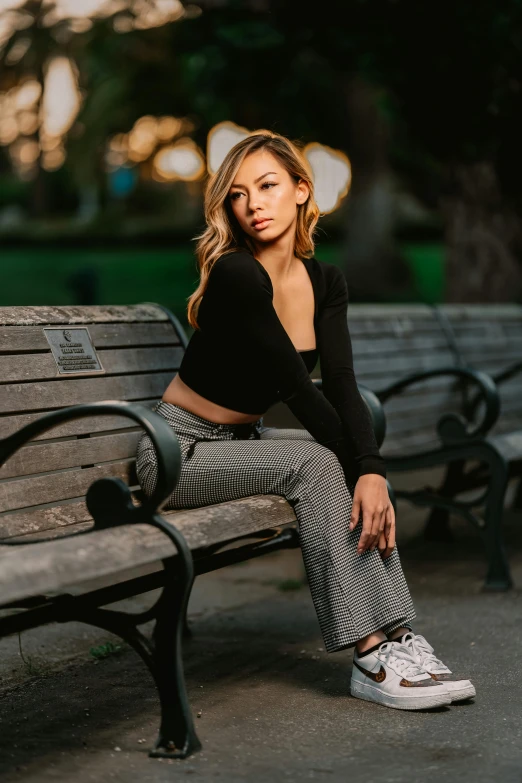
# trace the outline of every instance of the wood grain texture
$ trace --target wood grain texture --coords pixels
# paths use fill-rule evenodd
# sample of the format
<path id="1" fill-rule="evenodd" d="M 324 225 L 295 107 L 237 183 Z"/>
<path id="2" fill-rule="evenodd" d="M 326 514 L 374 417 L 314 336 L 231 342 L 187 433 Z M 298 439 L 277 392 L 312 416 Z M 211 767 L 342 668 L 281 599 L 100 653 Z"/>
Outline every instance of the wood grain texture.
<path id="1" fill-rule="evenodd" d="M 508 462 L 522 461 L 522 428 L 517 431 L 511 431 L 495 435 L 490 434 L 487 439 L 491 444 L 495 445 Z"/>
<path id="2" fill-rule="evenodd" d="M 60 593 L 69 587 L 107 576 L 114 578 L 133 567 L 156 563 L 175 552 L 174 546 L 164 534 L 149 525 L 136 525 L 91 532 L 81 536 L 17 547 L 0 546 L 0 593 L 2 605 L 35 595 Z M 257 495 L 225 503 L 194 509 L 164 513 L 165 518 L 173 523 L 184 536 L 192 550 L 284 524 L 295 522 L 295 514 L 291 505 L 279 495 Z"/>
<path id="3" fill-rule="evenodd" d="M 21 477 L 48 471 L 61 470 L 69 468 L 102 463 L 112 460 L 120 460 L 134 457 L 136 453 L 137 442 L 141 434 L 141 430 L 129 433 L 120 433 L 42 444 L 30 444 L 17 451 L 0 469 L 0 480 L 13 477 Z"/>
<path id="4" fill-rule="evenodd" d="M 0 325 L 25 325 L 30 326 L 38 324 L 42 325 L 73 324 L 128 322 L 140 322 L 168 321 L 168 317 L 160 308 L 149 305 L 101 306 L 85 306 L 74 307 L 40 306 L 28 307 L 24 306 L 16 307 L 0 307 Z"/>
<path id="5" fill-rule="evenodd" d="M 56 505 L 26 509 L 12 512 L 0 516 L 0 540 L 7 540 L 13 538 L 30 537 L 41 532 L 50 533 L 55 530 L 61 528 L 73 527 L 78 524 L 90 522 L 92 525 L 92 518 L 88 511 L 84 500 L 67 502 Z"/>
<path id="6" fill-rule="evenodd" d="M 63 437 L 70 437 L 92 433 L 103 432 L 120 429 L 130 429 L 135 428 L 133 423 L 129 418 L 121 416 L 94 416 L 70 421 L 45 432 L 33 439 L 35 441 L 55 439 Z M 0 438 L 5 438 L 33 421 L 42 417 L 43 412 L 0 416 Z M 156 404 L 158 400 L 141 400 L 136 400 L 139 404 L 152 409 Z"/>
<path id="7" fill-rule="evenodd" d="M 174 373 L 180 365 L 183 354 L 182 347 L 168 347 L 158 348 L 153 347 L 143 348 L 125 348 L 101 350 L 97 351 L 98 356 L 105 373 L 105 377 L 118 374 L 172 370 Z M 68 380 L 67 376 L 59 375 L 56 363 L 50 351 L 48 353 L 13 355 L 0 356 L 0 384 L 41 380 Z"/>
<path id="8" fill-rule="evenodd" d="M 50 410 L 80 403 L 89 403 L 97 401 L 120 400 L 132 401 L 140 399 L 161 397 L 166 387 L 173 378 L 174 372 L 167 373 L 153 373 L 140 375 L 102 376 L 78 379 L 60 379 L 56 381 L 18 384 L 6 384 L 0 386 L 0 413 L 15 413 L 40 409 Z"/>
<path id="9" fill-rule="evenodd" d="M 153 346 L 164 345 L 179 345 L 179 340 L 170 322 L 157 323 L 153 322 L 137 323 L 97 323 L 86 324 L 93 343 L 96 349 L 142 346 L 147 345 Z M 43 351 L 48 352 L 50 348 L 42 326 L 0 326 L 0 353 L 29 352 Z"/>
<path id="10" fill-rule="evenodd" d="M 135 473 L 135 459 L 115 462 L 89 468 L 68 470 L 25 478 L 10 479 L 0 482 L 0 512 L 26 508 L 43 503 L 51 503 L 70 498 L 80 498 L 85 495 L 89 487 L 95 480 L 108 476 L 120 477 L 127 483 L 133 486 L 137 484 Z"/>

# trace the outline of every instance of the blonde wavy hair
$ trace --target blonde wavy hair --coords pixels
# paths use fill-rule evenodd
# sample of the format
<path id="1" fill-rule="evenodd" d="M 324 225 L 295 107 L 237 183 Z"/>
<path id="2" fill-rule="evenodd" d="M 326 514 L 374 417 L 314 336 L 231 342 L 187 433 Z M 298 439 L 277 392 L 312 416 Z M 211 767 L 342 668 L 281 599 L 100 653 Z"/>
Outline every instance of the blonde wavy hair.
<path id="1" fill-rule="evenodd" d="M 320 215 L 320 210 L 315 200 L 312 175 L 307 161 L 301 150 L 298 142 L 292 142 L 286 137 L 265 128 L 254 132 L 232 147 L 217 170 L 207 181 L 204 198 L 204 213 L 207 226 L 202 233 L 192 238 L 197 241 L 195 252 L 199 266 L 200 281 L 197 288 L 188 299 L 187 320 L 194 329 L 199 329 L 197 318 L 200 303 L 206 289 L 209 275 L 214 264 L 222 254 L 246 248 L 253 255 L 255 251 L 251 238 L 242 231 L 227 198 L 233 180 L 242 162 L 248 155 L 261 149 L 269 151 L 277 158 L 297 184 L 301 178 L 307 183 L 310 190 L 309 198 L 302 204 L 297 205 L 297 220 L 294 253 L 297 258 L 308 258 L 313 256 L 315 245 L 314 238 L 316 225 Z"/>

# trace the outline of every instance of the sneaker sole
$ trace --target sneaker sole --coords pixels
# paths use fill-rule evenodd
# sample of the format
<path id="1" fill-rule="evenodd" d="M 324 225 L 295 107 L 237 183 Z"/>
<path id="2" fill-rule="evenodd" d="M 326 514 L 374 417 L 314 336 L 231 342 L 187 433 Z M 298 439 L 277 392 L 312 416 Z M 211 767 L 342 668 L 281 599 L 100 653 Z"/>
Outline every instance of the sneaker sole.
<path id="1" fill-rule="evenodd" d="M 393 696 L 382 691 L 370 685 L 364 685 L 357 682 L 352 682 L 350 688 L 350 692 L 352 696 L 380 704 L 389 707 L 398 709 L 409 710 L 428 709 L 443 706 L 447 706 L 451 704 L 451 696 L 445 691 L 441 693 L 419 696 Z"/>
<path id="2" fill-rule="evenodd" d="M 468 699 L 474 697 L 476 694 L 476 690 L 472 684 L 458 690 L 450 691 L 449 694 L 452 702 L 455 702 Z"/>

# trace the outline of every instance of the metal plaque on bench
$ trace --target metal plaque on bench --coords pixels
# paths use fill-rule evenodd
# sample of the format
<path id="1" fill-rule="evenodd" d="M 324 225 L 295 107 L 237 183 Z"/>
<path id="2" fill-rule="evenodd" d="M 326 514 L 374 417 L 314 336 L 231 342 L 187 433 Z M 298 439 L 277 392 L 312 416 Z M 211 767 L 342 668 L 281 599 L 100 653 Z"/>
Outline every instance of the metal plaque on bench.
<path id="1" fill-rule="evenodd" d="M 96 374 L 105 372 L 94 347 L 87 327 L 47 327 L 43 330 L 48 341 L 60 375 Z"/>

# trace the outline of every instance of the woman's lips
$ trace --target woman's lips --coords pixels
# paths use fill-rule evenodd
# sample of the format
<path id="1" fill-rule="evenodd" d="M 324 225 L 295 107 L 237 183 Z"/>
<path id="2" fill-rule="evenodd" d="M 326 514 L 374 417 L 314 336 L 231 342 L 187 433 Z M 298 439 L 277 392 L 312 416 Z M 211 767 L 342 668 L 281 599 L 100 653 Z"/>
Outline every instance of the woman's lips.
<path id="1" fill-rule="evenodd" d="M 259 230 L 261 230 L 265 228 L 271 221 L 271 219 L 265 219 L 264 221 L 258 222 L 253 225 L 254 229 Z"/>

